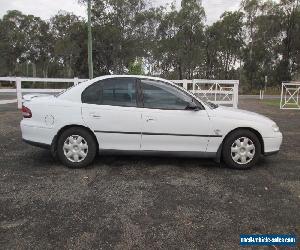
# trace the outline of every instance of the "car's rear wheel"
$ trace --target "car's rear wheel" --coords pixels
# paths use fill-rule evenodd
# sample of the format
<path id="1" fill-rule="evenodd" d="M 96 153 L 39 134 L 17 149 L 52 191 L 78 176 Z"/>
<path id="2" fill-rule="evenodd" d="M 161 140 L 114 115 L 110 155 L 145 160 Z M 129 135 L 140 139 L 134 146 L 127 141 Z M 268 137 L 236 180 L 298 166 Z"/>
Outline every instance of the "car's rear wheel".
<path id="1" fill-rule="evenodd" d="M 63 164 L 70 168 L 82 168 L 87 166 L 92 163 L 96 155 L 97 149 L 97 145 L 93 137 L 90 132 L 83 128 L 79 127 L 71 127 L 63 132 L 58 139 L 57 149 L 57 153 L 58 157 Z"/>
<path id="2" fill-rule="evenodd" d="M 231 133 L 225 140 L 222 151 L 223 159 L 227 166 L 232 168 L 239 169 L 248 169 L 252 167 L 256 164 L 260 157 L 261 153 L 261 146 L 260 142 L 258 138 L 254 133 L 249 130 L 244 129 L 240 129 Z"/>

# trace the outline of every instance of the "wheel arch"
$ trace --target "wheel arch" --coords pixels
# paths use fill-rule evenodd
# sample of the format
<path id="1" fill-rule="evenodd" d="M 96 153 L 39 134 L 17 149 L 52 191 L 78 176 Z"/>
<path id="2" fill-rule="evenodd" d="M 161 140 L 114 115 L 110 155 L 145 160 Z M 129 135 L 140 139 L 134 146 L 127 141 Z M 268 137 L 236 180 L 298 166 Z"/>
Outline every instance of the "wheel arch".
<path id="1" fill-rule="evenodd" d="M 51 144 L 51 152 L 54 157 L 56 157 L 57 145 L 58 139 L 61 134 L 68 129 L 74 127 L 76 127 L 84 129 L 90 133 L 94 139 L 96 143 L 97 147 L 97 153 L 99 149 L 99 144 L 97 139 L 95 135 L 91 129 L 85 126 L 76 124 L 69 124 L 71 125 L 67 125 L 59 129 L 57 133 L 54 137 Z"/>
<path id="2" fill-rule="evenodd" d="M 224 142 L 228 137 L 229 135 L 238 130 L 243 129 L 248 130 L 254 133 L 257 137 L 258 138 L 261 145 L 261 154 L 264 154 L 264 143 L 262 135 L 256 130 L 250 127 L 238 127 L 228 132 L 224 138 L 223 138 L 222 142 L 219 147 L 217 153 L 216 160 L 217 162 L 221 162 L 222 154 L 222 150 Z"/>

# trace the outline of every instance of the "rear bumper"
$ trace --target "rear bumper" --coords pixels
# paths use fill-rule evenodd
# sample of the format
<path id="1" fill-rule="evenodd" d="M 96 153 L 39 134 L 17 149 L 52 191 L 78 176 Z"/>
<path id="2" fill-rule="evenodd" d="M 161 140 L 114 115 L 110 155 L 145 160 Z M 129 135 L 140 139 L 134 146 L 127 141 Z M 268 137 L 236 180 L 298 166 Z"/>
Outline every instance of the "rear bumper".
<path id="1" fill-rule="evenodd" d="M 26 143 L 37 145 L 35 144 L 42 145 L 51 145 L 55 132 L 53 129 L 45 127 L 37 126 L 29 121 L 23 119 L 20 125 L 22 134 L 22 138 Z"/>

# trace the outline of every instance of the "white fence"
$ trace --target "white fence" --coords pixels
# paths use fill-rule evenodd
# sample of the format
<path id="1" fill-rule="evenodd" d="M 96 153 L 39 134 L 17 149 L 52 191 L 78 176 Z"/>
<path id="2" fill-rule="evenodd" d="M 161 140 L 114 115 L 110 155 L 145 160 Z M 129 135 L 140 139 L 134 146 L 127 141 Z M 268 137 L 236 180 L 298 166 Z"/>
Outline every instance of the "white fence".
<path id="1" fill-rule="evenodd" d="M 259 99 L 262 100 L 264 99 L 264 95 L 265 91 L 264 90 L 260 90 Z"/>
<path id="2" fill-rule="evenodd" d="M 173 82 L 181 86 L 190 91 L 204 100 L 210 101 L 214 103 L 219 104 L 231 105 L 236 108 L 238 104 L 238 96 L 239 80 L 205 80 L 195 79 L 193 80 L 174 80 Z M 0 81 L 7 81 L 16 83 L 14 89 L 0 89 L 0 93 L 5 93 L 12 92 L 16 93 L 17 97 L 18 108 L 20 109 L 22 106 L 22 93 L 53 93 L 62 91 L 64 89 L 46 89 L 26 88 L 22 88 L 22 82 L 36 82 L 59 83 L 72 83 L 76 85 L 81 82 L 88 80 L 86 79 L 72 78 L 68 79 L 62 78 L 39 78 L 17 77 L 0 77 Z"/>
<path id="3" fill-rule="evenodd" d="M 173 80 L 173 82 L 181 86 L 190 91 L 197 96 L 204 100 L 210 101 L 216 104 L 227 105 L 231 105 L 237 109 L 238 103 L 238 98 L 239 80 L 214 80 L 196 79 L 193 80 Z"/>
<path id="4" fill-rule="evenodd" d="M 282 87 L 280 105 L 280 109 L 300 109 L 299 95 L 300 93 L 300 82 L 288 82 L 286 83 L 282 83 Z"/>
<path id="5" fill-rule="evenodd" d="M 11 92 L 12 93 L 16 93 L 17 97 L 18 109 L 22 109 L 22 93 L 49 93 L 47 92 L 54 93 L 59 92 L 63 90 L 64 89 L 32 89 L 22 88 L 22 83 L 25 82 L 37 82 L 58 83 L 72 83 L 76 85 L 81 82 L 86 81 L 86 79 L 72 78 L 68 79 L 64 78 L 38 78 L 18 77 L 0 77 L 0 81 L 4 81 L 13 82 L 15 83 L 15 88 L 13 89 L 1 89 L 0 87 L 0 93 L 7 93 Z"/>

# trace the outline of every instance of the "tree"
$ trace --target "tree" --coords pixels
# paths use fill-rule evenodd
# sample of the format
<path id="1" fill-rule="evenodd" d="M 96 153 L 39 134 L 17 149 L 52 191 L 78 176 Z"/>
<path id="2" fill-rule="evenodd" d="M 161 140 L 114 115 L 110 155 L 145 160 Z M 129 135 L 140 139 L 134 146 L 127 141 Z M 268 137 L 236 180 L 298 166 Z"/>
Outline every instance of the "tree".
<path id="1" fill-rule="evenodd" d="M 226 12 L 221 16 L 221 20 L 218 21 L 206 30 L 206 68 L 207 72 L 206 77 L 209 77 L 221 79 L 230 79 L 235 78 L 234 72 L 237 67 L 239 59 L 241 61 L 241 50 L 244 44 L 243 37 L 243 13 L 236 11 L 238 12 Z"/>
<path id="2" fill-rule="evenodd" d="M 157 31 L 158 49 L 154 52 L 160 67 L 161 67 L 163 76 L 170 77 L 170 69 L 178 73 L 172 76 L 181 79 L 186 78 L 191 79 L 199 70 L 198 65 L 200 64 L 202 51 L 203 51 L 203 35 L 205 12 L 198 0 L 182 0 L 179 12 L 172 6 L 171 11 L 166 13 L 162 16 L 160 24 Z"/>
<path id="3" fill-rule="evenodd" d="M 269 1 L 265 2 L 254 0 L 247 0 L 242 3 L 246 18 L 245 29 L 247 33 L 246 46 L 243 51 L 243 59 L 244 63 L 243 72 L 249 82 L 251 87 L 261 88 L 264 82 L 265 75 L 273 82 L 279 83 L 282 81 L 290 81 L 297 72 L 297 41 L 296 37 L 298 33 L 299 21 L 297 18 L 299 11 L 296 0 L 283 0 L 278 3 Z"/>
<path id="4" fill-rule="evenodd" d="M 38 17 L 31 15 L 27 15 L 29 16 L 25 16 L 20 26 L 23 36 L 24 49 L 21 58 L 22 62 L 25 62 L 26 64 L 31 63 L 33 67 L 33 77 L 36 77 L 37 72 L 36 65 L 38 65 L 41 69 L 43 77 L 48 77 L 48 67 L 52 57 L 53 51 L 53 38 L 50 32 L 49 24 Z"/>
<path id="5" fill-rule="evenodd" d="M 140 60 L 135 60 L 135 62 L 129 64 L 128 70 L 128 74 L 133 75 L 142 75 L 144 74 L 143 65 L 142 61 Z"/>
<path id="6" fill-rule="evenodd" d="M 8 11 L 3 17 L 0 24 L 0 32 L 1 36 L 0 45 L 0 58 L 1 62 L 0 65 L 4 66 L 4 74 L 8 74 L 9 76 L 18 74 L 18 64 L 25 49 L 24 38 L 24 34 L 22 33 L 21 26 L 23 21 L 25 17 L 21 12 L 17 11 Z"/>
<path id="7" fill-rule="evenodd" d="M 278 85 L 283 81 L 296 80 L 300 78 L 300 10 L 297 0 L 242 0 L 240 11 L 226 12 L 213 25 L 205 25 L 205 13 L 200 0 L 182 0 L 179 10 L 173 5 L 169 8 L 161 6 L 156 8 L 151 7 L 146 0 L 105 0 L 101 1 L 91 0 L 92 6 L 93 58 L 95 75 L 128 73 L 135 74 L 145 73 L 170 79 L 197 78 L 242 79 L 242 86 L 248 88 L 262 88 L 266 75 L 272 85 Z M 77 77 L 88 78 L 87 22 L 83 19 L 69 12 L 60 12 L 49 20 L 45 21 L 40 18 L 14 10 L 6 13 L 0 20 L 0 75 L 29 75 L 45 77 Z M 87 0 L 77 0 L 85 5 Z"/>
<path id="8" fill-rule="evenodd" d="M 133 62 L 136 58 L 144 55 L 144 51 L 139 41 L 140 35 L 138 32 L 138 27 L 141 22 L 138 18 L 141 13 L 145 11 L 145 4 L 143 0 L 129 0 L 125 1 L 119 0 L 106 0 L 94 2 L 92 11 L 93 15 L 92 22 L 93 23 L 94 45 L 95 72 L 98 74 L 108 74 L 112 72 L 118 74 L 125 72 L 131 62 Z"/>
<path id="9" fill-rule="evenodd" d="M 85 32 L 84 32 L 86 25 L 80 18 L 71 13 L 64 12 L 60 12 L 51 19 L 51 31 L 53 35 L 54 51 L 54 58 L 57 63 L 61 65 L 65 72 L 63 75 L 69 77 L 73 77 L 79 75 L 80 70 L 77 68 L 81 68 L 81 64 L 88 61 L 81 57 L 86 49 L 85 47 L 86 43 Z M 87 72 L 87 66 L 85 66 L 85 72 Z"/>
<path id="10" fill-rule="evenodd" d="M 256 61 L 254 60 L 253 59 L 253 51 L 254 37 L 255 31 L 256 19 L 259 14 L 261 2 L 261 0 L 244 0 L 240 3 L 244 11 L 246 20 L 245 24 L 246 30 L 246 39 L 248 39 L 249 40 L 246 51 L 248 52 L 247 56 L 249 59 L 248 63 L 247 74 L 250 82 L 250 86 L 252 89 L 253 85 L 253 80 L 255 72 L 255 66 Z"/>
<path id="11" fill-rule="evenodd" d="M 298 0 L 281 0 L 278 6 L 278 15 L 281 21 L 281 24 L 283 36 L 282 43 L 280 51 L 282 56 L 282 60 L 278 66 L 278 73 L 279 71 L 281 76 L 278 80 L 284 81 L 288 81 L 292 80 L 292 75 L 294 74 L 292 66 L 295 66 L 295 59 L 293 55 L 295 53 L 297 53 L 298 45 L 297 47 L 298 42 L 297 38 L 299 30 L 299 19 L 300 11 L 298 3 Z"/>

